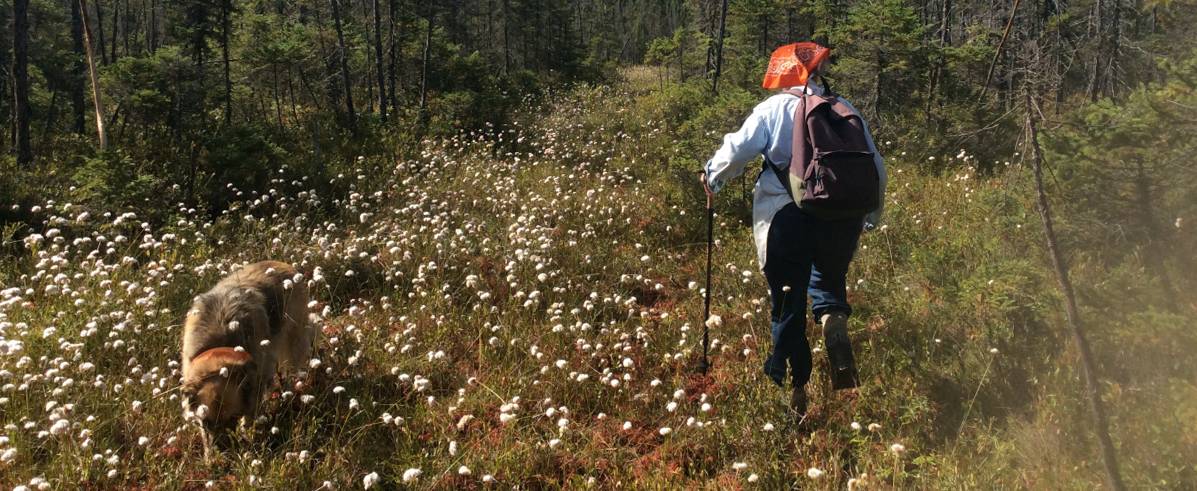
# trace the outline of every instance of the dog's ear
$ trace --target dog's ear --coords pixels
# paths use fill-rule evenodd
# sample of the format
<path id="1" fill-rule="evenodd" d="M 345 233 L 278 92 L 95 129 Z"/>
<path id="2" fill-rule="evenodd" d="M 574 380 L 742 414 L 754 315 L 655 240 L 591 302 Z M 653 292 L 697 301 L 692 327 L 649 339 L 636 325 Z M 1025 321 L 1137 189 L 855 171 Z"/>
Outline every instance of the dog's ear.
<path id="1" fill-rule="evenodd" d="M 194 358 L 191 363 L 194 368 L 195 373 L 204 376 L 218 372 L 222 368 L 229 368 L 230 372 L 236 370 L 241 370 L 244 366 L 252 361 L 252 356 L 247 352 L 227 347 L 219 347 L 204 351 Z"/>

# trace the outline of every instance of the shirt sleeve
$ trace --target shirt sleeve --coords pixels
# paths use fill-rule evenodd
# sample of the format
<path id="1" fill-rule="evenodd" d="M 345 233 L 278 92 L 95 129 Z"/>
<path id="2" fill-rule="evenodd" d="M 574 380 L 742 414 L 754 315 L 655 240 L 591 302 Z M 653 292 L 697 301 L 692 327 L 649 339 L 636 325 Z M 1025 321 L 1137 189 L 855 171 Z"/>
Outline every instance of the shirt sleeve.
<path id="1" fill-rule="evenodd" d="M 879 178 L 879 196 L 877 209 L 867 214 L 865 218 L 865 227 L 870 230 L 880 225 L 882 215 L 885 204 L 885 194 L 888 178 L 882 155 L 877 149 L 868 127 L 867 123 L 864 123 L 865 136 L 870 150 L 873 154 L 874 162 Z"/>
<path id="2" fill-rule="evenodd" d="M 723 144 L 705 166 L 705 170 L 708 184 L 712 192 L 718 192 L 727 182 L 743 173 L 746 164 L 762 154 L 769 145 L 769 134 L 764 111 L 758 106 L 746 120 L 737 132 L 726 134 L 723 139 Z"/>

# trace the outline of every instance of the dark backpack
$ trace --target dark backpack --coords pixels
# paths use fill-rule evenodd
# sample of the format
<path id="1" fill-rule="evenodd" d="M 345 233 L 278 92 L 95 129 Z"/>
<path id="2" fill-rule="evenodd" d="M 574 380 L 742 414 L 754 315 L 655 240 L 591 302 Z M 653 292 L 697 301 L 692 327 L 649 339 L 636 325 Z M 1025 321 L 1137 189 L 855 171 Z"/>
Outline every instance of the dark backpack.
<path id="1" fill-rule="evenodd" d="M 788 172 L 784 172 L 772 163 L 767 163 L 801 209 L 817 217 L 831 219 L 862 217 L 879 207 L 880 179 L 868 141 L 862 119 L 852 108 L 836 95 L 818 96 L 790 90 L 785 92 L 802 98 L 802 102 L 794 117 L 793 150 Z"/>

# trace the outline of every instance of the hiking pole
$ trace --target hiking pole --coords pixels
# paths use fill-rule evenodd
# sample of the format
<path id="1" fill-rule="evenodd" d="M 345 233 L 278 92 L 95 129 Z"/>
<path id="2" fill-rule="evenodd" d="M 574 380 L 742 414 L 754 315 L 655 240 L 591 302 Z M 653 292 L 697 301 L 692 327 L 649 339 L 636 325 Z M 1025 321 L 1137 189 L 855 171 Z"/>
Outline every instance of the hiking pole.
<path id="1" fill-rule="evenodd" d="M 702 374 L 706 375 L 710 365 L 708 360 L 709 340 L 709 327 L 708 323 L 710 319 L 712 262 L 713 236 L 713 221 L 714 211 L 712 197 L 706 180 L 706 176 L 704 171 L 703 178 L 704 191 L 706 191 L 707 244 L 706 251 L 706 286 L 704 292 L 703 350 L 703 355 L 700 367 Z"/>

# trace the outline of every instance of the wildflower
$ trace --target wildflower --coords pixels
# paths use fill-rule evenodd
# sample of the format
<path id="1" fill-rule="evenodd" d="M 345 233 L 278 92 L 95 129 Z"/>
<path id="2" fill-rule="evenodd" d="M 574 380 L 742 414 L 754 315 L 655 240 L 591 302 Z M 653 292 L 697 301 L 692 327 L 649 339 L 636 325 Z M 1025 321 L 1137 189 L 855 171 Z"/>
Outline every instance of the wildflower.
<path id="1" fill-rule="evenodd" d="M 716 329 L 722 326 L 722 317 L 716 314 L 713 314 L 706 320 L 705 325 L 709 328 Z"/>
<path id="2" fill-rule="evenodd" d="M 410 468 L 403 472 L 402 481 L 406 483 L 411 483 L 417 481 L 423 472 L 418 468 Z"/>
<path id="3" fill-rule="evenodd" d="M 759 478 L 758 474 L 753 473 L 748 476 L 747 481 L 751 483 L 752 482 L 756 482 Z"/>
<path id="4" fill-rule="evenodd" d="M 69 429 L 70 423 L 67 419 L 59 419 L 50 427 L 49 433 L 56 436 L 65 433 Z"/>
<path id="5" fill-rule="evenodd" d="M 774 430 L 774 425 L 771 423 L 767 423 L 762 427 L 763 431 L 769 432 Z"/>
<path id="6" fill-rule="evenodd" d="M 740 471 L 746 469 L 748 465 L 744 462 L 736 462 L 732 464 L 732 469 L 736 471 Z"/>
<path id="7" fill-rule="evenodd" d="M 814 467 L 812 467 L 807 470 L 807 476 L 813 480 L 818 479 L 824 475 L 824 471 Z"/>
<path id="8" fill-rule="evenodd" d="M 858 422 L 855 421 L 851 422 L 850 427 L 855 431 L 861 431 L 862 427 L 862 425 Z"/>
<path id="9" fill-rule="evenodd" d="M 463 465 L 457 469 L 457 473 L 462 476 L 468 476 L 472 474 L 471 470 L 467 467 L 467 466 Z"/>
<path id="10" fill-rule="evenodd" d="M 376 484 L 379 480 L 379 475 L 375 472 L 371 472 L 363 477 L 362 482 L 364 489 L 369 489 Z"/>
<path id="11" fill-rule="evenodd" d="M 877 423 L 870 423 L 867 427 L 868 431 L 872 432 L 876 432 L 880 430 L 881 429 L 881 425 Z"/>
<path id="12" fill-rule="evenodd" d="M 558 439 L 554 438 L 548 442 L 549 447 L 554 449 L 562 443 L 560 439 Z"/>
<path id="13" fill-rule="evenodd" d="M 900 443 L 895 443 L 890 446 L 890 451 L 896 455 L 899 455 L 905 452 L 906 449 L 905 446 Z"/>
<path id="14" fill-rule="evenodd" d="M 663 436 L 665 436 L 671 433 L 672 429 L 669 427 L 663 427 L 659 429 L 659 434 Z"/>

